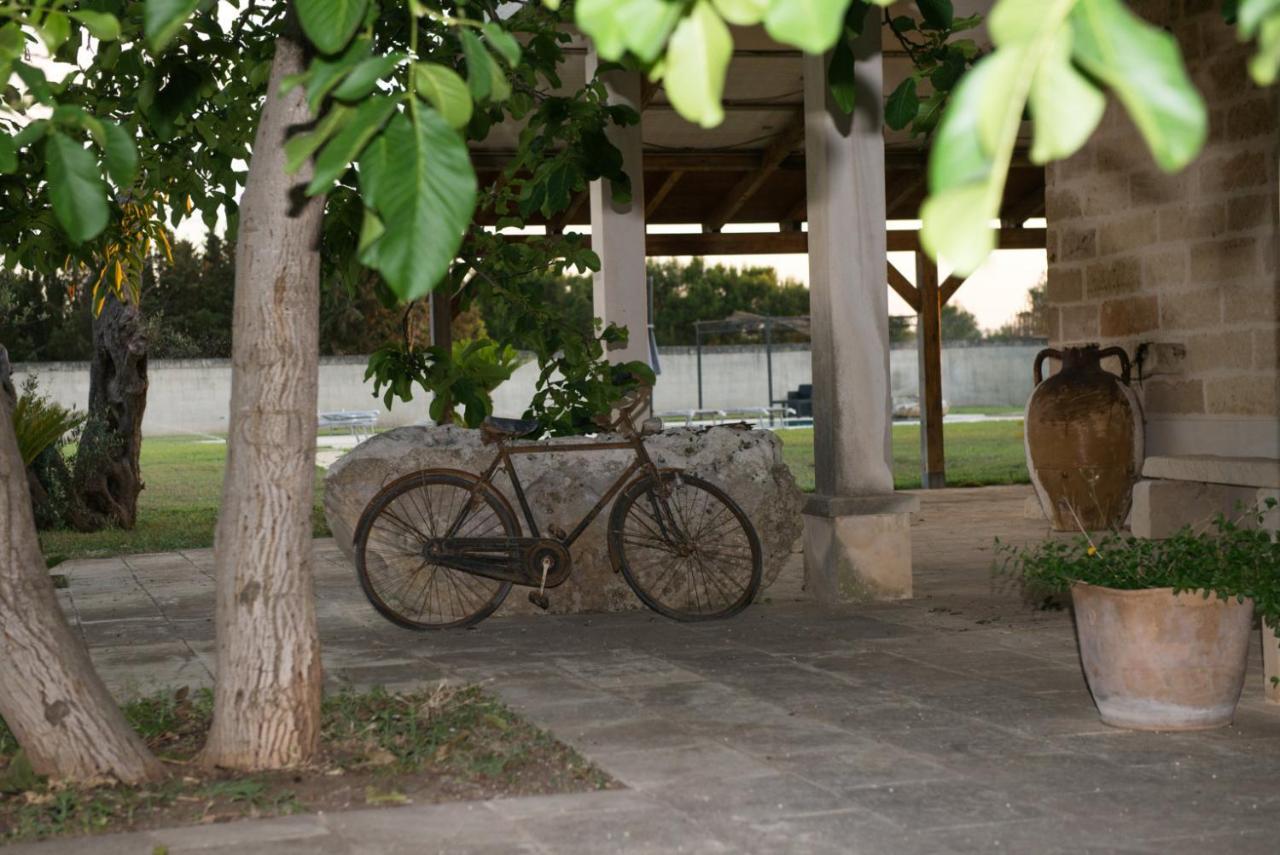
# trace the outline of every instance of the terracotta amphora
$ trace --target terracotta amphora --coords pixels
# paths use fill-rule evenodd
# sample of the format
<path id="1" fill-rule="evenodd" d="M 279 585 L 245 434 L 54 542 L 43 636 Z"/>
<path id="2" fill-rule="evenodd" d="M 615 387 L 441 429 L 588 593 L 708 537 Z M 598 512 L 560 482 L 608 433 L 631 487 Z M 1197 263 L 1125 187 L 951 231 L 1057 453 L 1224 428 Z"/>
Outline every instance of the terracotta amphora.
<path id="1" fill-rule="evenodd" d="M 1143 457 L 1143 424 L 1140 404 L 1130 386 L 1130 366 L 1125 350 L 1115 347 L 1100 349 L 1096 344 L 1077 348 L 1045 349 L 1038 354 L 1032 367 L 1036 384 L 1025 410 L 1025 443 L 1029 472 L 1044 512 L 1056 530 L 1097 530 L 1121 528 L 1129 511 L 1133 484 L 1139 475 Z M 1123 365 L 1120 378 L 1102 368 L 1101 359 L 1116 355 Z M 1042 378 L 1042 366 L 1047 357 L 1061 360 L 1061 370 L 1047 379 Z"/>

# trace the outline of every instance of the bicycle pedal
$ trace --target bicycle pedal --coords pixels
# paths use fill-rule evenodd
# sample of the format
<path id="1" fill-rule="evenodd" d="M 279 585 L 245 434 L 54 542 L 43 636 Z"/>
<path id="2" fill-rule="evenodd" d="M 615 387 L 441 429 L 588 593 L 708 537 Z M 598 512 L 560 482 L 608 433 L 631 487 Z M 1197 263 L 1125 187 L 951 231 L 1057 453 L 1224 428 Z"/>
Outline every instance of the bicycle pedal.
<path id="1" fill-rule="evenodd" d="M 537 591 L 529 593 L 528 598 L 530 602 L 545 611 L 549 609 L 550 605 L 549 597 L 544 594 L 539 594 Z"/>

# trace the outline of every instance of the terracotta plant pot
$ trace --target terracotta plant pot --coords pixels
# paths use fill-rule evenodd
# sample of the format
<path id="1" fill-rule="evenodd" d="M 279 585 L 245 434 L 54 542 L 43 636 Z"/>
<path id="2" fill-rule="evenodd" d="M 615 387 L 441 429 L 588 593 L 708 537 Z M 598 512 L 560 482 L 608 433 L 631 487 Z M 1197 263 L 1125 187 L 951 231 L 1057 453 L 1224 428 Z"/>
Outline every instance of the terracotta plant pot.
<path id="1" fill-rule="evenodd" d="M 1132 487 L 1140 472 L 1143 456 L 1143 424 L 1140 404 L 1130 386 L 1130 368 L 1126 353 L 1118 346 L 1101 350 L 1095 344 L 1086 347 L 1042 350 L 1032 366 L 1036 384 L 1025 411 L 1025 445 L 1030 475 L 1045 514 L 1056 530 L 1104 530 L 1122 527 L 1130 507 Z M 1042 377 L 1042 365 L 1048 357 L 1062 361 L 1061 371 L 1046 379 Z M 1123 373 L 1118 377 L 1102 369 L 1101 359 L 1119 357 Z"/>
<path id="2" fill-rule="evenodd" d="M 1139 730 L 1195 730 L 1229 725 L 1243 687 L 1254 606 L 1253 601 L 1223 600 L 1192 591 L 1174 595 L 1172 588 L 1123 590 L 1078 583 L 1072 589 L 1079 646 L 1085 675 L 1104 724 Z"/>

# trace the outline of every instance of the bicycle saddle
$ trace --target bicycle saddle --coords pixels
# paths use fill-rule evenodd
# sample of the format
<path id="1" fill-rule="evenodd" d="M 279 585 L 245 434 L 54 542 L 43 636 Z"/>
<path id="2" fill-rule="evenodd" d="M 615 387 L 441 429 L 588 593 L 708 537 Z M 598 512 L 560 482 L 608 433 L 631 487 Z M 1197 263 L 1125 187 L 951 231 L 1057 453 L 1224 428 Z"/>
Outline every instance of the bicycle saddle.
<path id="1" fill-rule="evenodd" d="M 539 430 L 541 425 L 537 419 L 518 419 L 487 417 L 483 422 L 480 428 L 482 441 L 487 444 L 501 440 L 522 437 Z"/>

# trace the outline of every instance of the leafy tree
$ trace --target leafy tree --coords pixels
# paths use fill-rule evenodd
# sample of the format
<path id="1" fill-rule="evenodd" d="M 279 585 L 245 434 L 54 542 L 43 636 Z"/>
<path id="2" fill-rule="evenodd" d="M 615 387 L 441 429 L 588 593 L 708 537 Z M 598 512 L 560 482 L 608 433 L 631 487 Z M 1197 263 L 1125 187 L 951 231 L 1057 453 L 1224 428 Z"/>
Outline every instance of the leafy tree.
<path id="1" fill-rule="evenodd" d="M 1025 308 L 1016 313 L 1013 318 L 994 332 L 988 335 L 989 339 L 996 341 L 1012 341 L 1047 338 L 1049 334 L 1049 323 L 1046 281 L 1043 276 L 1038 284 L 1029 289 L 1027 294 Z"/>
<path id="2" fill-rule="evenodd" d="M 941 317 L 941 333 L 943 342 L 976 341 L 982 339 L 982 332 L 974 315 L 964 308 L 954 304 L 949 303 L 942 306 Z"/>

